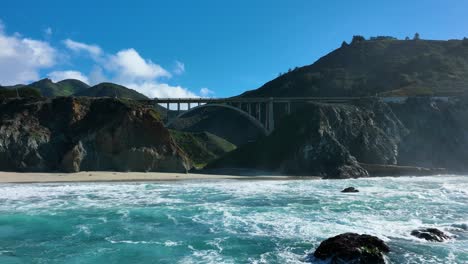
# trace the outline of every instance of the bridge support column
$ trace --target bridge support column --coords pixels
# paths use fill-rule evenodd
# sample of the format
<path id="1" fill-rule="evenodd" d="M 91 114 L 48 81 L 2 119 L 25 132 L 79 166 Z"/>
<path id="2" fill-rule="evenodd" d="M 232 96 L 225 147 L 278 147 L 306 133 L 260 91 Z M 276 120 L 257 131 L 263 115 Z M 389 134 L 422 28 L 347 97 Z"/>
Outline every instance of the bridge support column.
<path id="1" fill-rule="evenodd" d="M 273 98 L 270 98 L 268 102 L 267 108 L 266 110 L 268 118 L 267 124 L 268 124 L 267 128 L 270 133 L 274 130 L 274 107 Z"/>
<path id="2" fill-rule="evenodd" d="M 180 110 L 180 104 L 178 101 L 177 106 L 177 110 L 179 116 Z"/>
<path id="3" fill-rule="evenodd" d="M 170 103 L 169 105 L 169 103 L 166 103 L 166 122 L 170 121 L 169 120 Z"/>
<path id="4" fill-rule="evenodd" d="M 255 115 L 256 119 L 260 121 L 261 123 L 260 110 L 260 103 L 254 103 L 255 107 Z"/>
<path id="5" fill-rule="evenodd" d="M 192 109 L 191 108 L 191 103 L 188 103 L 188 110 Z"/>
<path id="6" fill-rule="evenodd" d="M 286 111 L 288 115 L 291 113 L 291 104 L 292 103 L 288 102 L 286 104 Z"/>

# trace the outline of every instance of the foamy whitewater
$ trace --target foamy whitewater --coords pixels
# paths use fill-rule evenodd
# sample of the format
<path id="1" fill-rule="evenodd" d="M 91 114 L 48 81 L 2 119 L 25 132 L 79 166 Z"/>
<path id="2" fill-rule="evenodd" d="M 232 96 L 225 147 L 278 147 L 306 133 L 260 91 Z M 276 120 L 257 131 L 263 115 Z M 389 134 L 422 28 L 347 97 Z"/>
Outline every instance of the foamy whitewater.
<path id="1" fill-rule="evenodd" d="M 392 250 L 388 257 L 389 263 L 468 263 L 468 177 L 458 176 L 439 176 L 340 180 L 268 181 L 240 181 L 236 180 L 139 183 L 87 183 L 65 184 L 0 184 L 0 263 L 247 263 L 303 263 L 307 254 L 311 252 L 325 239 L 345 232 L 354 232 L 375 235 L 386 241 Z M 412 230 L 420 227 L 436 227 L 452 235 L 455 239 L 442 243 L 427 242 L 409 235 Z M 348 185 L 360 189 L 359 193 L 346 194 L 339 192 Z"/>

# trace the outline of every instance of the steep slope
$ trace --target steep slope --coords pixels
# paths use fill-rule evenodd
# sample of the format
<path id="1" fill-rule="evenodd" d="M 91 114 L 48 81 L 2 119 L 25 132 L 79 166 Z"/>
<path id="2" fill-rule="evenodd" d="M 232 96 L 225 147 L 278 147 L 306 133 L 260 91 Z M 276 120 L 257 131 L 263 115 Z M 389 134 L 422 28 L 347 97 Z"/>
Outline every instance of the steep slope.
<path id="1" fill-rule="evenodd" d="M 196 168 L 203 168 L 207 164 L 212 161 L 218 158 L 235 149 L 236 146 L 225 140 L 210 133 L 206 132 L 194 133 L 171 130 L 171 134 L 175 140 L 175 141 L 188 156 L 193 162 Z"/>
<path id="2" fill-rule="evenodd" d="M 63 91 L 65 91 L 71 95 L 86 89 L 90 88 L 91 87 L 87 84 L 79 80 L 73 79 L 67 79 L 56 83 L 61 87 Z"/>
<path id="3" fill-rule="evenodd" d="M 381 164 L 396 164 L 397 160 L 398 146 L 401 136 L 407 132 L 386 104 L 376 101 L 362 101 L 355 105 L 327 104 L 310 104 L 293 114 L 285 118 L 280 125 L 272 134 L 253 143 L 241 147 L 209 165 L 208 168 L 214 169 L 223 168 L 235 168 L 265 170 L 294 175 L 303 175 L 322 176 L 330 178 L 343 178 L 367 176 L 367 172 L 358 162 Z"/>
<path id="4" fill-rule="evenodd" d="M 124 101 L 110 98 L 96 99 L 69 97 L 60 97 L 53 99 L 26 99 L 4 100 L 0 104 L 0 170 L 12 171 L 66 171 L 70 172 L 86 170 L 145 171 L 159 171 L 184 172 L 191 167 L 190 162 L 183 151 L 177 146 L 168 129 L 164 126 L 157 111 L 135 104 L 128 104 Z"/>
<path id="5" fill-rule="evenodd" d="M 13 88 L 9 87 L 4 87 L 0 86 L 0 99 L 10 98 L 23 97 L 42 97 L 38 89 L 27 86 L 21 85 L 19 86 L 13 86 Z M 14 87 L 19 87 L 17 88 Z"/>
<path id="6" fill-rule="evenodd" d="M 453 171 L 460 172 L 468 172 L 468 122 L 468 97 L 460 97 L 448 102 L 423 98 L 411 98 L 402 104 L 390 104 L 392 110 L 410 132 L 403 138 L 399 152 L 398 163 L 404 165 L 410 165 L 426 167 L 439 167 L 448 168 Z"/>
<path id="7" fill-rule="evenodd" d="M 212 107 L 214 108 L 201 108 L 188 113 L 182 117 L 175 120 L 169 125 L 171 129 L 190 132 L 208 132 L 226 140 L 237 146 L 239 146 L 256 140 L 263 135 L 261 130 L 244 117 L 235 111 L 229 109 Z"/>
<path id="8" fill-rule="evenodd" d="M 42 80 L 32 83 L 29 86 L 33 87 L 39 90 L 43 96 L 47 97 L 66 96 L 70 96 L 75 93 L 89 87 L 89 86 L 82 82 L 78 80 L 66 80 L 56 83 L 49 79 L 42 79 Z"/>
<path id="9" fill-rule="evenodd" d="M 468 118 L 468 97 L 461 97 L 449 101 L 427 98 L 410 98 L 406 102 L 387 104 L 377 100 L 362 100 L 352 104 L 311 104 L 285 118 L 272 134 L 256 142 L 241 147 L 208 165 L 209 169 L 229 168 L 266 170 L 295 175 L 319 175 L 329 178 L 341 178 L 366 176 L 368 172 L 372 175 L 424 175 L 447 172 L 466 173 L 468 169 L 467 161 L 468 157 L 468 126 L 466 122 Z"/>
<path id="10" fill-rule="evenodd" d="M 392 95 L 450 95 L 462 93 L 468 91 L 468 39 L 443 41 L 421 40 L 399 40 L 384 38 L 364 40 L 356 36 L 350 45 L 345 43 L 338 49 L 323 57 L 313 64 L 293 70 L 267 83 L 258 89 L 244 93 L 242 96 L 249 97 L 258 97 L 265 96 L 269 97 L 304 96 L 373 96 L 377 94 Z"/>
<path id="11" fill-rule="evenodd" d="M 127 88 L 123 86 L 111 83 L 102 83 L 81 91 L 74 94 L 74 96 L 98 97 L 108 97 L 119 98 L 139 100 L 144 100 L 149 98 L 144 95 L 139 93 L 134 90 Z"/>

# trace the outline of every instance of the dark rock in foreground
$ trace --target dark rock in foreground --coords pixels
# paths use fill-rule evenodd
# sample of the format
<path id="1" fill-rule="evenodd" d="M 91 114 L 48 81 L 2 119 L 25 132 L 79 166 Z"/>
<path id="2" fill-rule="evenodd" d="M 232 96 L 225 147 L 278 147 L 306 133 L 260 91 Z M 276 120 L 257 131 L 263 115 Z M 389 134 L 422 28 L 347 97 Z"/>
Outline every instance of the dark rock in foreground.
<path id="1" fill-rule="evenodd" d="M 349 263 L 364 264 L 369 263 L 376 264 L 385 263 L 384 257 L 384 253 L 388 253 L 390 250 L 388 246 L 380 239 L 374 236 L 366 235 L 361 235 L 353 233 L 344 233 L 326 240 L 322 242 L 313 255 L 316 259 L 325 260 L 330 259 L 331 263 Z"/>
<path id="2" fill-rule="evenodd" d="M 424 239 L 428 241 L 441 242 L 442 242 L 451 238 L 449 236 L 440 230 L 435 228 L 421 228 L 423 229 L 412 230 L 411 235 L 421 239 Z"/>
<path id="3" fill-rule="evenodd" d="M 157 112 L 131 101 L 108 98 L 100 99 L 63 97 L 52 99 L 28 99 L 6 100 L 0 102 L 0 170 L 9 171 L 58 171 L 73 172 L 86 170 L 129 171 L 151 171 L 186 172 L 191 166 L 190 162 L 183 151 L 177 146 L 168 129 L 166 129 Z"/>
<path id="4" fill-rule="evenodd" d="M 344 189 L 340 192 L 345 193 L 355 193 L 359 192 L 359 190 L 353 187 L 348 187 Z"/>

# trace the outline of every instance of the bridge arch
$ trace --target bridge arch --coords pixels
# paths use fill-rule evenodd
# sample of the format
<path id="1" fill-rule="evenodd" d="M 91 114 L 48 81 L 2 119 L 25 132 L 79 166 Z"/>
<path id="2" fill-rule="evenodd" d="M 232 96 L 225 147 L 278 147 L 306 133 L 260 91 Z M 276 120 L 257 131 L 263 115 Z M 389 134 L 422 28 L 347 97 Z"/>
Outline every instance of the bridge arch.
<path id="1" fill-rule="evenodd" d="M 226 104 L 211 103 L 207 103 L 207 104 L 200 105 L 189 109 L 188 110 L 181 113 L 175 117 L 170 120 L 167 121 L 166 126 L 170 127 L 174 121 L 187 115 L 199 109 L 215 107 L 227 108 L 228 109 L 233 110 L 240 114 L 244 117 L 248 119 L 251 123 L 261 130 L 264 135 L 268 135 L 269 133 L 266 127 L 257 119 L 248 113 L 239 108 Z"/>

